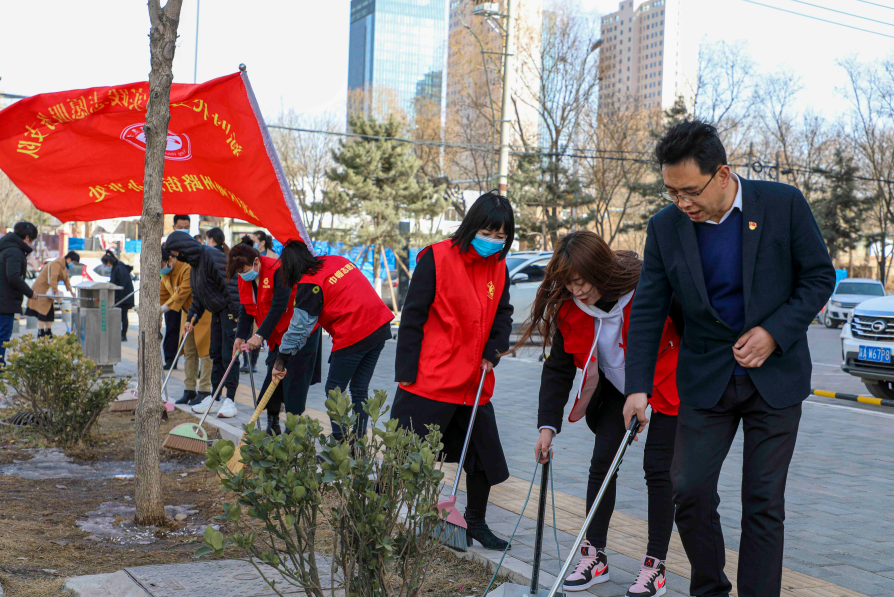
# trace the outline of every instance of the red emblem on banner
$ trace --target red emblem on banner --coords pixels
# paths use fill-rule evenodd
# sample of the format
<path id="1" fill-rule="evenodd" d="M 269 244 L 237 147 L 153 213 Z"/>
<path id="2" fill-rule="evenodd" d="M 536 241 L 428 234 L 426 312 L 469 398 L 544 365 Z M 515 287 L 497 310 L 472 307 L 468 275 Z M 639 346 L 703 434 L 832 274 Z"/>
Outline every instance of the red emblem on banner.
<path id="1" fill-rule="evenodd" d="M 184 161 L 192 157 L 190 138 L 186 134 L 181 135 L 168 131 L 165 155 L 165 160 Z M 145 152 L 146 150 L 146 141 L 143 122 L 126 127 L 122 132 L 120 138 L 137 148 Z"/>

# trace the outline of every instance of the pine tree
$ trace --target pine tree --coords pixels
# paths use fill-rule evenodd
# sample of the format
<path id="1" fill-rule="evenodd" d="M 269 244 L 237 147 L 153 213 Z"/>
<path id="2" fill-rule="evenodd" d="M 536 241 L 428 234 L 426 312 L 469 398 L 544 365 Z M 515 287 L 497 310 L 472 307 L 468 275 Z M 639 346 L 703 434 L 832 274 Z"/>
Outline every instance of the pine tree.
<path id="1" fill-rule="evenodd" d="M 851 157 L 845 156 L 839 148 L 835 152 L 833 169 L 823 173 L 829 184 L 826 192 L 813 202 L 812 209 L 830 254 L 833 260 L 844 252 L 854 250 L 864 238 L 862 222 L 867 208 L 866 200 L 857 195 L 855 177 L 858 171 Z"/>
<path id="2" fill-rule="evenodd" d="M 379 259 L 383 249 L 402 246 L 406 240 L 399 234 L 399 221 L 407 218 L 416 222 L 415 241 L 431 241 L 432 233 L 421 232 L 420 222 L 433 220 L 447 209 L 446 184 L 437 184 L 420 173 L 422 162 L 414 153 L 411 145 L 390 139 L 402 137 L 403 123 L 391 115 L 385 122 L 353 112 L 349 117 L 349 128 L 353 133 L 364 136 L 356 140 L 342 141 L 332 157 L 336 165 L 326 174 L 336 187 L 326 193 L 326 203 L 334 215 L 360 219 L 358 225 L 347 233 L 351 238 L 345 238 L 345 231 L 331 231 L 321 236 L 326 240 L 347 242 L 366 247 L 372 251 L 375 289 L 380 288 L 381 265 Z"/>
<path id="3" fill-rule="evenodd" d="M 539 154 L 529 154 L 519 158 L 516 169 L 510 178 L 511 198 L 516 208 L 516 234 L 519 239 L 537 243 L 541 250 L 547 250 L 554 246 L 560 234 L 587 223 L 587 205 L 593 204 L 593 198 L 584 191 L 579 178 L 564 165 L 558 157 Z"/>

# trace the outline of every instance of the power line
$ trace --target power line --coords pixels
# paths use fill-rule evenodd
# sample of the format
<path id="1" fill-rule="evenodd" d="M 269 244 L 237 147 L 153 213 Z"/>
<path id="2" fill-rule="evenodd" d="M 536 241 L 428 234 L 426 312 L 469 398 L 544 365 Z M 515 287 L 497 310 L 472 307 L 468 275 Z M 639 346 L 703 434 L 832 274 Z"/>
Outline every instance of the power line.
<path id="1" fill-rule="evenodd" d="M 879 7 L 884 8 L 891 10 L 894 10 L 894 7 L 892 7 L 880 4 L 866 0 L 857 0 L 855 1 L 861 2 Z"/>
<path id="2" fill-rule="evenodd" d="M 791 0 L 794 2 L 817 8 L 860 19 L 882 24 L 889 26 L 894 26 L 894 24 L 850 13 L 814 4 L 800 0 Z"/>
<path id="3" fill-rule="evenodd" d="M 755 0 L 742 0 L 745 2 L 791 14 L 823 22 L 848 28 L 881 36 L 894 39 L 894 36 L 845 24 L 801 13 L 754 1 Z"/>

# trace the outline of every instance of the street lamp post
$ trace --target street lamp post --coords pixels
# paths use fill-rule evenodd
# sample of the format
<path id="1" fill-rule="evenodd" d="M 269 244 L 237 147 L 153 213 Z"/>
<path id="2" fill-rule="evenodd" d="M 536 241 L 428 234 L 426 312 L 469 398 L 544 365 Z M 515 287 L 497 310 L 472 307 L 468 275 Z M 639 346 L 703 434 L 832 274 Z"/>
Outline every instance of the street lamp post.
<path id="1" fill-rule="evenodd" d="M 508 186 L 510 126 L 511 121 L 509 117 L 514 70 L 513 61 L 515 50 L 515 29 L 514 0 L 506 0 L 506 14 L 500 13 L 498 2 L 479 2 L 473 9 L 473 15 L 488 18 L 505 18 L 506 22 L 504 29 L 505 39 L 503 57 L 503 82 L 500 124 L 500 138 L 498 168 L 498 186 L 500 194 L 505 194 Z"/>

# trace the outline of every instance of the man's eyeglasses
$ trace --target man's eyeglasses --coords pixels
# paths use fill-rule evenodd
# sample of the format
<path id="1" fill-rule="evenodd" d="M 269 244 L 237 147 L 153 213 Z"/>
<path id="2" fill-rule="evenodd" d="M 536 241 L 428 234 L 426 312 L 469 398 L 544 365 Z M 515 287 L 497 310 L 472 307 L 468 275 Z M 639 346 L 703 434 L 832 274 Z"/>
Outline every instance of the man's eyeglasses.
<path id="1" fill-rule="evenodd" d="M 677 205 L 680 201 L 693 202 L 697 200 L 714 178 L 719 171 L 724 166 L 720 166 L 711 176 L 707 183 L 703 186 L 701 190 L 695 193 L 686 193 L 672 194 L 666 191 L 663 191 L 659 193 L 662 198 Z"/>

